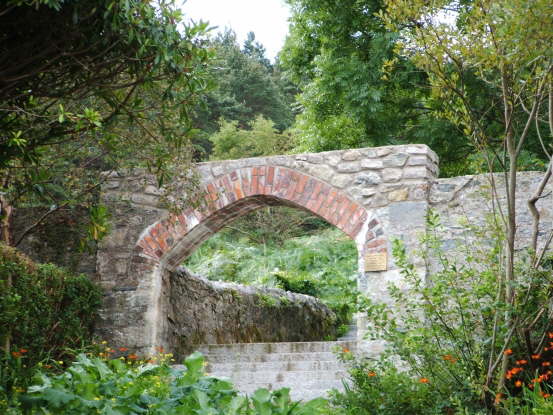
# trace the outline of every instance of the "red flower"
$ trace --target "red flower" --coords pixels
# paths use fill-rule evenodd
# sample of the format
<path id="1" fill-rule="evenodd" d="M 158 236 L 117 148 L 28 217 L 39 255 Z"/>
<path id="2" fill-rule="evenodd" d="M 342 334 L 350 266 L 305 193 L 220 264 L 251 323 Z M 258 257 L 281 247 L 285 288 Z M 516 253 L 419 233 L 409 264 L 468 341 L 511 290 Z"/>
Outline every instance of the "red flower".
<path id="1" fill-rule="evenodd" d="M 121 352 L 125 352 L 129 350 L 128 348 L 124 347 L 119 347 L 118 351 L 119 350 Z"/>

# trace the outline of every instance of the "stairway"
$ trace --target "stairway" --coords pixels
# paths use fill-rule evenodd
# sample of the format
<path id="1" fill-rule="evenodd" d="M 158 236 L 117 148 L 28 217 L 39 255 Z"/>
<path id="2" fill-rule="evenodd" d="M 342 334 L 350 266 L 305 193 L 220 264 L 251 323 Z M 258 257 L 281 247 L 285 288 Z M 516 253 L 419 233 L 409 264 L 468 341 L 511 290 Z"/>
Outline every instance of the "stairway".
<path id="1" fill-rule="evenodd" d="M 343 389 L 342 380 L 347 379 L 347 368 L 338 359 L 334 350 L 347 349 L 354 353 L 357 348 L 357 341 L 315 342 L 219 344 L 214 344 L 201 346 L 199 350 L 205 355 L 208 363 L 207 372 L 213 376 L 230 378 L 238 391 L 249 394 L 260 388 L 275 390 L 284 387 L 291 387 L 291 395 L 293 400 L 308 400 L 325 395 L 332 388 Z"/>

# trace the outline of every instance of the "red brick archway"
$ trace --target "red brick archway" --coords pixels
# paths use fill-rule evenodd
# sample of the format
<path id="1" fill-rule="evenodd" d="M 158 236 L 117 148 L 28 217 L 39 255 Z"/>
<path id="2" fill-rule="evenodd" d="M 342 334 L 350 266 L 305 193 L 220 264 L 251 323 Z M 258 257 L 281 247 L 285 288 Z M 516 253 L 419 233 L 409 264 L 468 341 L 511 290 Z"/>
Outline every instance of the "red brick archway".
<path id="1" fill-rule="evenodd" d="M 362 254 L 386 251 L 387 245 L 382 227 L 378 219 L 372 217 L 365 228 L 364 225 L 370 217 L 364 207 L 349 198 L 340 190 L 316 178 L 285 167 L 268 166 L 237 169 L 204 185 L 205 208 L 198 210 L 188 210 L 153 224 L 145 230 L 136 244 L 130 271 L 136 275 L 146 272 L 161 263 L 168 267 L 176 267 L 204 241 L 234 219 L 259 208 L 271 205 L 286 205 L 306 210 L 324 219 L 338 228 L 362 245 Z"/>

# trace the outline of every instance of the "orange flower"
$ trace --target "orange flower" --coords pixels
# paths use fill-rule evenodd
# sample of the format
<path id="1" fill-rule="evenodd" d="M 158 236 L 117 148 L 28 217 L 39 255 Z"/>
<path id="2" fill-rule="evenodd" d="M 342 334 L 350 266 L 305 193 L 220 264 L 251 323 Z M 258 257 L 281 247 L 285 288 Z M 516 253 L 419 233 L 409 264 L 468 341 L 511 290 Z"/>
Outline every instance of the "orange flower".
<path id="1" fill-rule="evenodd" d="M 521 382 L 523 381 L 518 380 L 515 382 L 515 386 L 517 387 L 521 387 L 523 383 Z"/>
<path id="2" fill-rule="evenodd" d="M 541 355 L 539 354 L 535 354 L 531 355 L 531 357 L 533 360 L 537 360 L 541 358 Z"/>
<path id="3" fill-rule="evenodd" d="M 28 350 L 24 348 L 21 348 L 19 351 L 19 353 L 23 354 L 28 352 Z"/>
<path id="4" fill-rule="evenodd" d="M 553 339 L 553 332 L 549 332 L 548 335 L 549 338 Z"/>
<path id="5" fill-rule="evenodd" d="M 14 358 L 18 358 L 21 357 L 21 353 L 17 351 L 12 351 L 11 353 Z"/>
<path id="6" fill-rule="evenodd" d="M 161 354 L 164 353 L 164 349 L 163 346 L 160 346 L 155 349 Z"/>
<path id="7" fill-rule="evenodd" d="M 541 396 L 546 399 L 550 397 L 551 395 L 548 393 L 546 393 L 542 391 L 540 391 Z"/>
<path id="8" fill-rule="evenodd" d="M 456 358 L 449 354 L 447 354 L 442 357 L 445 361 L 448 361 L 452 363 L 454 363 L 458 360 Z"/>
<path id="9" fill-rule="evenodd" d="M 429 379 L 424 377 L 423 377 L 419 379 L 419 382 L 425 384 L 429 383 Z"/>
<path id="10" fill-rule="evenodd" d="M 129 350 L 128 348 L 124 347 L 119 347 L 118 351 L 119 350 L 121 352 L 125 352 Z"/>
<path id="11" fill-rule="evenodd" d="M 544 351 L 549 351 L 549 347 L 544 347 Z"/>
<path id="12" fill-rule="evenodd" d="M 528 363 L 526 359 L 525 361 L 524 359 L 522 360 L 517 360 L 516 363 L 518 365 L 523 365 Z"/>
<path id="13" fill-rule="evenodd" d="M 551 365 L 552 364 L 548 361 L 546 361 L 542 363 L 542 366 L 546 367 Z"/>
<path id="14" fill-rule="evenodd" d="M 133 360 L 135 360 L 139 357 L 136 354 L 132 353 L 133 354 L 129 354 L 127 357 L 127 358 Z"/>
<path id="15" fill-rule="evenodd" d="M 503 394 L 501 393 L 496 393 L 495 397 L 494 404 L 496 404 L 496 405 L 500 403 L 502 399 Z"/>
<path id="16" fill-rule="evenodd" d="M 377 374 L 373 371 L 370 371 L 366 374 L 370 377 L 375 377 L 376 375 Z"/>
<path id="17" fill-rule="evenodd" d="M 342 350 L 343 353 L 349 353 L 350 351 L 347 347 L 343 347 Z"/>
<path id="18" fill-rule="evenodd" d="M 513 353 L 512 349 L 506 349 L 504 352 L 505 355 L 511 355 Z"/>

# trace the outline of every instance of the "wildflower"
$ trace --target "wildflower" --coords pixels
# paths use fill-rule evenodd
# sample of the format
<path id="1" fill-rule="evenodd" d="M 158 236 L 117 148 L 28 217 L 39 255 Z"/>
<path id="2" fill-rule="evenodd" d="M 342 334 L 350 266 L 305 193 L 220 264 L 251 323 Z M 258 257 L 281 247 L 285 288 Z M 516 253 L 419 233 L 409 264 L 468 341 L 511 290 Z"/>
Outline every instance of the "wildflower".
<path id="1" fill-rule="evenodd" d="M 129 350 L 128 348 L 124 347 L 119 347 L 118 351 L 119 350 L 121 352 L 125 352 Z"/>
<path id="2" fill-rule="evenodd" d="M 369 377 L 375 377 L 376 375 L 377 374 L 373 371 L 369 371 L 368 374 Z"/>
<path id="3" fill-rule="evenodd" d="M 546 399 L 550 397 L 551 395 L 548 393 L 546 393 L 542 391 L 540 391 L 541 396 Z"/>
<path id="4" fill-rule="evenodd" d="M 448 361 L 452 363 L 454 363 L 458 360 L 456 358 L 449 354 L 447 354 L 443 356 L 443 360 Z"/>
<path id="5" fill-rule="evenodd" d="M 342 350 L 343 353 L 349 353 L 350 351 L 347 347 L 343 347 Z"/>
<path id="6" fill-rule="evenodd" d="M 539 354 L 535 354 L 531 355 L 531 357 L 533 360 L 537 360 L 541 358 L 541 355 Z"/>
<path id="7" fill-rule="evenodd" d="M 21 353 L 18 351 L 12 351 L 11 353 L 14 358 L 18 358 L 21 357 Z"/>
<path id="8" fill-rule="evenodd" d="M 160 346 L 155 349 L 161 354 L 165 353 L 164 352 L 164 350 L 163 346 Z"/>
<path id="9" fill-rule="evenodd" d="M 133 360 L 135 360 L 139 357 L 136 354 L 132 353 L 133 354 L 129 354 L 127 357 L 127 358 Z"/>
<path id="10" fill-rule="evenodd" d="M 423 377 L 419 379 L 419 382 L 425 384 L 429 383 L 429 379 L 424 377 Z"/>
<path id="11" fill-rule="evenodd" d="M 548 335 L 549 338 L 552 339 L 553 339 L 553 332 L 549 332 Z"/>
<path id="12" fill-rule="evenodd" d="M 22 348 L 18 351 L 22 354 L 24 354 L 28 352 L 28 350 L 24 348 Z"/>
<path id="13" fill-rule="evenodd" d="M 521 387 L 523 383 L 521 382 L 523 381 L 518 380 L 515 382 L 515 386 L 517 387 Z"/>
<path id="14" fill-rule="evenodd" d="M 516 364 L 520 366 L 520 365 L 524 365 L 528 363 L 526 359 L 525 361 L 524 359 L 522 360 L 518 360 L 517 359 Z"/>
<path id="15" fill-rule="evenodd" d="M 552 364 L 548 361 L 544 361 L 546 362 L 542 362 L 542 366 L 546 367 L 551 365 Z"/>
<path id="16" fill-rule="evenodd" d="M 503 394 L 501 393 L 496 393 L 495 397 L 494 404 L 498 405 L 501 402 Z"/>
<path id="17" fill-rule="evenodd" d="M 107 341 L 104 340 L 100 343 L 104 345 L 107 344 Z"/>
<path id="18" fill-rule="evenodd" d="M 513 353 L 512 349 L 506 349 L 504 352 L 505 355 L 511 355 Z"/>

